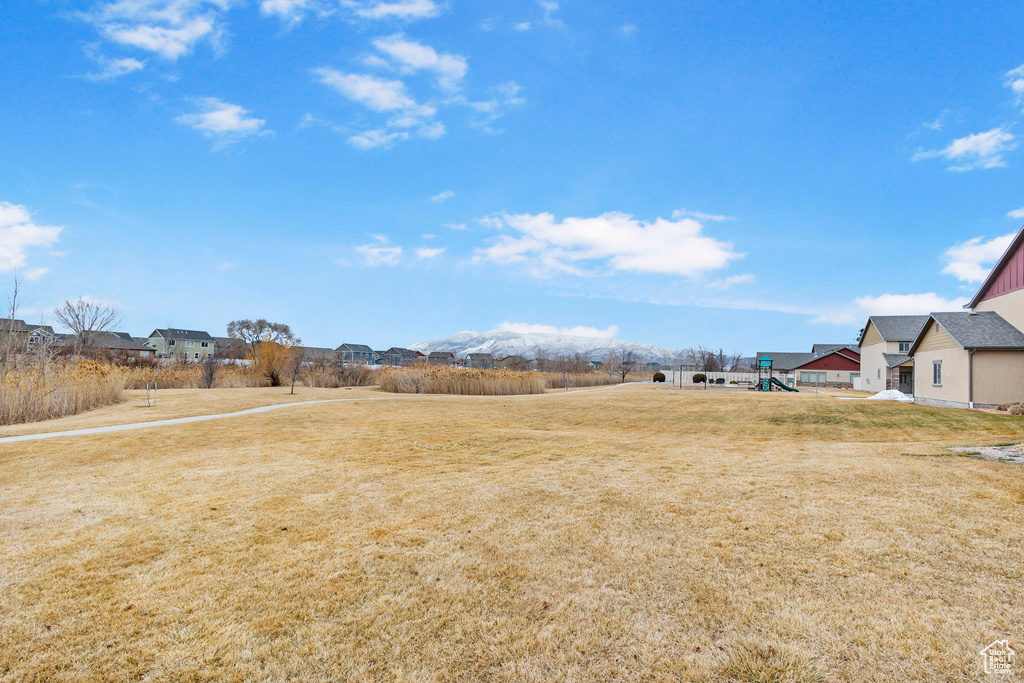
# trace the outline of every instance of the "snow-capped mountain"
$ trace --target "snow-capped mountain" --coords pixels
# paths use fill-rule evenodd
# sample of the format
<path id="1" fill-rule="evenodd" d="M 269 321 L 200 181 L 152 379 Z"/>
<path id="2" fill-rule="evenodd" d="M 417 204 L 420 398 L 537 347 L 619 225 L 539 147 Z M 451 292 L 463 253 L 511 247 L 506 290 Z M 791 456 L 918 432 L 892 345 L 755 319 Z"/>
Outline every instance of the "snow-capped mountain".
<path id="1" fill-rule="evenodd" d="M 660 361 L 677 355 L 676 351 L 670 348 L 614 339 L 573 335 L 530 332 L 493 331 L 482 334 L 474 332 L 461 332 L 443 339 L 429 340 L 412 345 L 410 349 L 428 353 L 432 351 L 447 351 L 455 353 L 457 357 L 464 357 L 471 353 L 490 353 L 496 358 L 517 355 L 532 359 L 541 351 L 546 352 L 549 357 L 570 356 L 579 353 L 591 360 L 603 360 L 623 347 L 632 350 L 642 362 Z"/>

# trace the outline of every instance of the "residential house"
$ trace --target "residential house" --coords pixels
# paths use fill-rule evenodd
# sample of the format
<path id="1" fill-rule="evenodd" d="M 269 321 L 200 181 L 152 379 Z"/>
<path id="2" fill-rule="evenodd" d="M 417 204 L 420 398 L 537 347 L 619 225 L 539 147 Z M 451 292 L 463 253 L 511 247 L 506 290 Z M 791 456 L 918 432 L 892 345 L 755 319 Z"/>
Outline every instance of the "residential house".
<path id="1" fill-rule="evenodd" d="M 963 312 L 931 314 L 908 352 L 913 364 L 915 403 L 957 407 L 987 407 L 1024 400 L 1024 228 L 1016 236 L 989 274 Z"/>
<path id="2" fill-rule="evenodd" d="M 345 343 L 336 348 L 336 353 L 339 361 L 345 364 L 360 364 L 371 365 L 376 363 L 378 359 L 376 352 L 370 347 L 366 345 Z"/>
<path id="3" fill-rule="evenodd" d="M 455 363 L 455 357 L 452 352 L 442 351 L 435 351 L 428 354 L 427 359 L 427 364 L 436 364 L 453 366 Z"/>
<path id="4" fill-rule="evenodd" d="M 127 333 L 107 332 L 91 334 L 88 340 L 89 347 L 88 352 L 93 355 L 113 360 L 131 361 L 141 358 L 154 358 L 157 353 L 155 349 L 148 345 L 148 340 L 138 340 Z M 77 344 L 75 336 L 68 336 L 61 341 L 62 346 L 74 348 Z"/>
<path id="5" fill-rule="evenodd" d="M 815 386 L 835 388 L 853 388 L 853 381 L 860 376 L 861 359 L 860 354 L 848 346 L 830 345 L 814 345 L 820 353 L 812 353 L 812 358 L 793 368 L 797 386 Z"/>
<path id="6" fill-rule="evenodd" d="M 321 365 L 336 363 L 338 357 L 336 349 L 323 347 L 307 347 L 301 346 L 297 348 L 298 352 L 302 354 L 302 359 L 305 363 Z"/>
<path id="7" fill-rule="evenodd" d="M 398 347 L 393 347 L 381 353 L 380 363 L 388 365 L 395 366 L 410 367 L 416 365 L 420 360 L 422 355 L 417 352 L 406 348 Z"/>
<path id="8" fill-rule="evenodd" d="M 908 354 L 912 345 L 929 319 L 928 315 L 906 316 L 870 316 L 863 330 L 858 343 L 861 356 L 860 389 L 876 393 L 895 389 L 907 394 L 913 394 L 913 360 Z"/>
<path id="9" fill-rule="evenodd" d="M 481 369 L 495 369 L 495 360 L 492 354 L 488 353 L 471 353 L 466 357 L 465 364 L 466 367 Z"/>
<path id="10" fill-rule="evenodd" d="M 156 329 L 149 335 L 147 345 L 154 349 L 159 357 L 184 359 L 189 361 L 204 360 L 215 353 L 215 339 L 205 331 L 201 331 L 169 328 L 170 329 Z"/>
<path id="11" fill-rule="evenodd" d="M 773 378 L 777 379 L 784 384 L 792 386 L 796 383 L 795 369 L 813 361 L 815 357 L 814 353 L 800 352 L 758 352 L 755 357 L 759 359 L 769 356 L 773 361 L 772 370 Z"/>
<path id="12" fill-rule="evenodd" d="M 40 344 L 53 343 L 66 335 L 61 335 L 55 332 L 51 325 L 27 324 L 22 320 L 10 318 L 0 318 L 0 335 L 9 335 L 12 340 L 13 347 L 16 352 L 23 352 L 33 349 Z"/>
<path id="13" fill-rule="evenodd" d="M 530 361 L 520 355 L 510 355 L 495 361 L 495 367 L 499 369 L 507 369 L 523 371 L 531 369 L 531 365 Z"/>
<path id="14" fill-rule="evenodd" d="M 221 360 L 242 360 L 248 358 L 248 348 L 244 341 L 238 338 L 226 337 L 214 337 L 215 343 L 215 357 Z"/>
<path id="15" fill-rule="evenodd" d="M 909 353 L 914 363 L 914 395 L 916 403 L 953 407 L 993 407 L 999 404 L 1024 400 L 1024 334 L 995 311 L 932 313 Z"/>

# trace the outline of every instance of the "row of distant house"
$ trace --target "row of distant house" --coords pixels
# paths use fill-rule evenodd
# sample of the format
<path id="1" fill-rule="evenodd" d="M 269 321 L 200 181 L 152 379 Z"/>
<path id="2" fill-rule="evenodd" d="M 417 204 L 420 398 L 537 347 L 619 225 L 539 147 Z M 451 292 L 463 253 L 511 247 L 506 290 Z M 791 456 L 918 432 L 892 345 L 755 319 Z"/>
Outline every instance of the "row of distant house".
<path id="1" fill-rule="evenodd" d="M 202 330 L 168 328 L 155 330 L 147 337 L 137 337 L 124 332 L 103 332 L 90 334 L 87 345 L 91 351 L 122 360 L 141 358 L 160 358 L 200 362 L 212 357 L 225 360 L 245 359 L 248 351 L 243 340 L 229 337 L 216 337 Z M 518 355 L 495 358 L 491 353 L 471 353 L 459 358 L 455 353 L 446 351 L 423 352 L 402 347 L 392 347 L 386 350 L 374 350 L 369 345 L 345 343 L 335 348 L 319 347 L 299 347 L 305 359 L 311 362 L 336 362 L 352 365 L 381 365 L 410 367 L 421 363 L 484 369 L 537 369 L 537 362 Z M 44 346 L 56 348 L 74 348 L 82 346 L 75 335 L 56 333 L 51 326 L 26 324 L 22 319 L 0 319 L 0 334 L 8 330 L 18 346 L 27 351 Z"/>
<path id="2" fill-rule="evenodd" d="M 778 375 L 792 376 L 795 383 L 857 388 L 875 393 L 894 389 L 913 396 L 916 403 L 954 407 L 990 407 L 1024 400 L 1024 232 L 1022 228 L 963 311 L 932 313 L 928 315 L 870 316 L 855 346 L 816 345 L 810 354 L 767 353 L 774 360 L 773 371 Z"/>

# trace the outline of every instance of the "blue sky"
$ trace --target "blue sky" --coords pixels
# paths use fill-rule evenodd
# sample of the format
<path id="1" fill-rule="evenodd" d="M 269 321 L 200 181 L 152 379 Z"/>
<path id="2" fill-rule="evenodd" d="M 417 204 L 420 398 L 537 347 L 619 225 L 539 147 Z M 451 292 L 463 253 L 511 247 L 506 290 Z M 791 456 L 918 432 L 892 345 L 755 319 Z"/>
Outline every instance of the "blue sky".
<path id="1" fill-rule="evenodd" d="M 1023 222 L 1024 53 L 1006 30 L 1024 15 L 1019 3 L 767 3 L 551 1 L 323 0 L 26 0 L 5 8 L 1 62 L 0 278 L 23 278 L 23 318 L 35 321 L 63 299 L 83 296 L 116 304 L 134 335 L 169 325 L 222 332 L 229 319 L 259 316 L 288 323 L 309 344 L 365 343 L 384 348 L 471 330 L 527 325 L 575 329 L 678 348 L 701 344 L 747 353 L 853 340 L 867 315 L 957 308 Z"/>

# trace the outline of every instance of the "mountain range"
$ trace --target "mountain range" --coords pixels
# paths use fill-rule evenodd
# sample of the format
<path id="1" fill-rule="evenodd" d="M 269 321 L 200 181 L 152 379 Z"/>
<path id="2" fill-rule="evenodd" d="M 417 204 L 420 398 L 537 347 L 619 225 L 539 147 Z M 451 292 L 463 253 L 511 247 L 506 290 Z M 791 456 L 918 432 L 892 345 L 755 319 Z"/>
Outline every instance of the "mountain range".
<path id="1" fill-rule="evenodd" d="M 670 348 L 616 339 L 575 335 L 532 332 L 493 331 L 488 333 L 461 332 L 442 339 L 427 340 L 413 345 L 408 348 L 426 353 L 433 351 L 445 351 L 454 353 L 458 357 L 463 357 L 471 353 L 490 353 L 496 358 L 517 355 L 530 359 L 536 358 L 539 353 L 546 353 L 549 357 L 572 356 L 578 353 L 590 360 L 602 360 L 624 348 L 632 350 L 641 362 L 660 361 L 678 356 L 678 352 Z"/>

